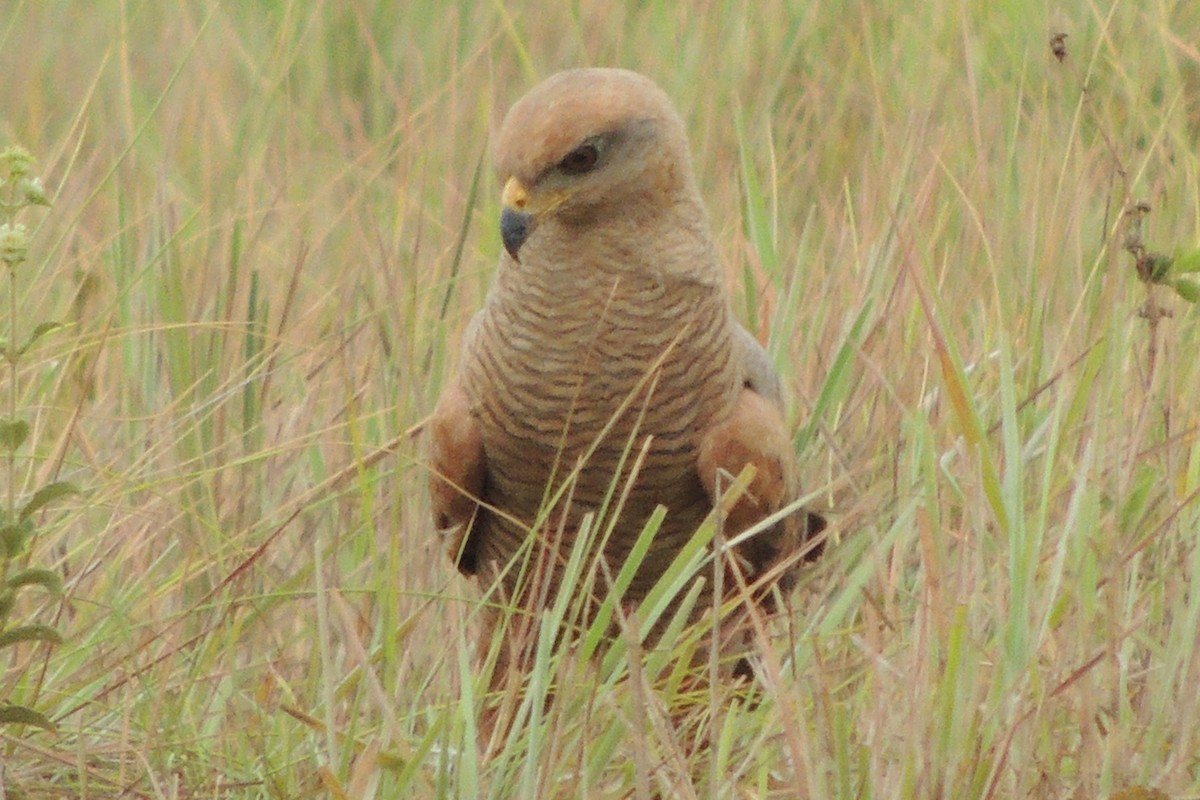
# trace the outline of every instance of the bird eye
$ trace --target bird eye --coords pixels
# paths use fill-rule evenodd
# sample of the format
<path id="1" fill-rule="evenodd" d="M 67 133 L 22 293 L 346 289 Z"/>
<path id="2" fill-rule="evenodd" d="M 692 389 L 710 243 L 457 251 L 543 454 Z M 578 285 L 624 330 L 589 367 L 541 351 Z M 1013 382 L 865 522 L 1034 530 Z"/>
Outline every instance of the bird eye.
<path id="1" fill-rule="evenodd" d="M 581 145 L 568 153 L 559 163 L 559 168 L 568 175 L 581 175 L 589 172 L 595 168 L 599 158 L 599 151 L 595 144 L 589 142 Z"/>

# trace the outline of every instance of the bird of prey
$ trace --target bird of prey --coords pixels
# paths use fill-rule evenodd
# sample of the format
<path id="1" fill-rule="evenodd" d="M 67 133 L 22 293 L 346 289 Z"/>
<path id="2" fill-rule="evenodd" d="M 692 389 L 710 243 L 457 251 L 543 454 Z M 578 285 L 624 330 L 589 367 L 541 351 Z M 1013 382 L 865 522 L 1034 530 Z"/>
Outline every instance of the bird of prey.
<path id="1" fill-rule="evenodd" d="M 690 159 L 684 124 L 664 92 L 643 75 L 619 69 L 577 69 L 559 73 L 536 86 L 510 109 L 499 130 L 494 157 L 504 192 L 499 228 L 504 248 L 493 287 L 466 332 L 458 373 L 446 385 L 429 424 L 432 505 L 437 527 L 447 535 L 457 569 L 499 589 L 515 606 L 534 613 L 551 601 L 586 515 L 599 515 L 590 557 L 604 559 L 610 576 L 617 574 L 657 506 L 667 510 L 622 600 L 637 603 L 714 509 L 721 487 L 751 464 L 755 471 L 747 490 L 722 519 L 727 540 L 758 524 L 799 498 L 796 457 L 784 418 L 780 381 L 763 347 L 735 320 Z M 823 518 L 798 508 L 740 542 L 734 550 L 744 585 L 787 584 L 804 552 L 819 552 Z M 593 584 L 600 600 L 606 585 L 601 578 Z"/>

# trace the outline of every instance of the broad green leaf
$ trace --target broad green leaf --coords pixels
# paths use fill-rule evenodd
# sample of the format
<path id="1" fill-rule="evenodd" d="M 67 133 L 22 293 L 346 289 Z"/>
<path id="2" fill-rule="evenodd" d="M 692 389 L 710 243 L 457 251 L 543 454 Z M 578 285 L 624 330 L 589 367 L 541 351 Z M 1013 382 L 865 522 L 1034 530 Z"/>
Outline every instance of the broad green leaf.
<path id="1" fill-rule="evenodd" d="M 25 545 L 34 529 L 33 521 L 27 518 L 14 523 L 8 524 L 0 527 L 0 542 L 3 546 L 4 554 L 11 558 L 23 552 Z"/>
<path id="2" fill-rule="evenodd" d="M 43 624 L 32 624 L 16 627 L 0 632 L 0 648 L 6 647 L 19 642 L 43 641 L 58 644 L 62 643 L 62 638 L 58 631 L 51 627 Z"/>
<path id="3" fill-rule="evenodd" d="M 0 449 L 11 452 L 17 450 L 26 439 L 29 432 L 29 426 L 26 421 L 17 419 L 0 420 Z"/>
<path id="4" fill-rule="evenodd" d="M 1193 281 L 1181 278 L 1176 278 L 1170 282 L 1171 287 L 1184 299 L 1194 304 L 1200 302 L 1200 285 Z"/>
<path id="5" fill-rule="evenodd" d="M 1174 261 L 1170 256 L 1156 253 L 1152 253 L 1147 256 L 1149 263 L 1148 273 L 1150 282 L 1155 283 L 1161 283 L 1167 280 L 1167 278 L 1172 269 Z"/>
<path id="6" fill-rule="evenodd" d="M 60 575 L 55 571 L 43 568 L 29 568 L 9 576 L 7 582 L 9 587 L 14 589 L 26 586 L 39 585 L 55 595 L 61 594 L 62 582 Z"/>
<path id="7" fill-rule="evenodd" d="M 23 706 L 11 704 L 0 705 L 0 724 L 22 724 L 35 726 L 50 732 L 56 732 L 57 728 L 48 718 L 38 712 Z"/>
<path id="8" fill-rule="evenodd" d="M 60 328 L 65 327 L 65 324 L 55 321 L 47 321 L 39 324 L 35 327 L 26 340 L 17 351 L 18 355 L 25 354 L 43 335 Z"/>
<path id="9" fill-rule="evenodd" d="M 1189 273 L 1200 272 L 1200 247 L 1177 255 L 1174 260 L 1173 271 L 1177 273 Z"/>
<path id="10" fill-rule="evenodd" d="M 64 481 L 51 483 L 37 490 L 31 499 L 22 508 L 20 514 L 22 519 L 27 518 L 53 501 L 65 496 L 80 493 L 78 488 L 74 483 Z"/>

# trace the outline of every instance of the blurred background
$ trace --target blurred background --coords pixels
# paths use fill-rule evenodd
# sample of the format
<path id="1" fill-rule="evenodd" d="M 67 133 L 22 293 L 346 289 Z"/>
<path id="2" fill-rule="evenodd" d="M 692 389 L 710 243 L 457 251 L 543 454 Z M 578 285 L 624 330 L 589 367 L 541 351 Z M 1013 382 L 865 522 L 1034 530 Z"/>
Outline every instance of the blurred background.
<path id="1" fill-rule="evenodd" d="M 1200 797 L 1196 640 L 1199 627 L 1200 343 L 1195 308 L 1177 291 L 1139 281 L 1128 237 L 1170 257 L 1200 246 L 1200 6 L 1192 2 L 813 2 L 269 3 L 7 0 L 0 18 L 0 146 L 24 145 L 54 204 L 20 212 L 33 235 L 28 261 L 14 275 L 16 317 L 0 302 L 4 331 L 63 321 L 0 380 L 32 431 L 9 471 L 17 495 L 65 479 L 83 491 L 44 510 L 23 562 L 55 570 L 63 596 L 21 592 L 14 617 L 55 626 L 65 642 L 4 648 L 0 697 L 42 711 L 58 729 L 0 728 L 6 786 L 30 797 L 398 797 L 637 796 L 624 748 L 657 746 L 629 715 L 629 689 L 618 681 L 580 690 L 597 711 L 554 717 L 552 735 L 488 763 L 473 752 L 470 651 L 473 589 L 454 574 L 429 521 L 419 428 L 454 364 L 463 326 L 486 292 L 500 250 L 489 138 L 510 103 L 551 72 L 578 65 L 618 65 L 649 74 L 676 101 L 691 134 L 695 167 L 740 317 L 764 340 L 784 377 L 807 489 L 832 520 L 836 543 L 797 596 L 778 649 L 793 678 L 761 707 L 730 723 L 712 796 L 1101 797 L 1133 785 Z M 603 743 L 587 761 L 562 742 Z"/>

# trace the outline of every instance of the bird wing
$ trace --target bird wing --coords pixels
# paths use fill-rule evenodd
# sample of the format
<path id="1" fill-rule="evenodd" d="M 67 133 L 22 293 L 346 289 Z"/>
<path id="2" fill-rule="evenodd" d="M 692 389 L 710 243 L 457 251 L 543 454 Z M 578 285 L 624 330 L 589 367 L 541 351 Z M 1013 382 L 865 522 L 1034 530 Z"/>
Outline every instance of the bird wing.
<path id="1" fill-rule="evenodd" d="M 732 506 L 725 509 L 725 525 L 733 535 L 746 530 L 795 500 L 799 495 L 797 462 L 783 414 L 783 403 L 780 381 L 764 349 L 745 328 L 737 324 L 734 335 L 735 356 L 743 366 L 743 387 L 728 418 L 704 432 L 701 438 L 697 461 L 701 480 L 714 506 L 720 502 L 718 483 L 720 474 L 735 477 L 748 465 L 754 465 L 755 474 L 747 490 Z M 748 578 L 754 579 L 784 558 L 792 556 L 825 527 L 825 520 L 818 514 L 801 510 L 747 540 L 739 547 L 738 552 L 749 566 Z M 818 544 L 806 556 L 813 559 L 820 553 Z"/>
<path id="2" fill-rule="evenodd" d="M 483 511 L 479 503 L 483 494 L 487 471 L 487 461 L 480 424 L 471 409 L 469 397 L 459 377 L 445 387 L 429 423 L 430 491 L 435 524 L 439 531 L 449 537 L 449 554 L 460 570 L 466 574 L 474 574 L 478 568 L 472 533 Z"/>
<path id="3" fill-rule="evenodd" d="M 734 358 L 741 363 L 744 374 L 744 385 L 771 402 L 782 416 L 785 410 L 780 380 L 765 350 L 755 337 L 741 324 L 734 323 Z"/>

